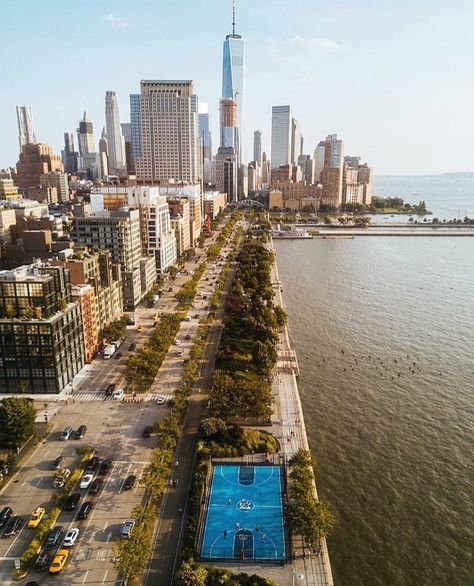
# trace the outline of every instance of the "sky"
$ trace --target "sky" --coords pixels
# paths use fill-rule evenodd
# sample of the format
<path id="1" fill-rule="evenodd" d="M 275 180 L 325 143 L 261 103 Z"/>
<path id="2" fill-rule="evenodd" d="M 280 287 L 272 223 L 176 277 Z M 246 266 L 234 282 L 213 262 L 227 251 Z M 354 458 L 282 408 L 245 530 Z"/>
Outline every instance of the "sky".
<path id="1" fill-rule="evenodd" d="M 253 157 L 253 130 L 262 129 L 263 150 L 270 151 L 272 105 L 290 105 L 303 130 L 305 153 L 310 153 L 327 134 L 337 133 L 344 141 L 346 154 L 359 156 L 371 165 L 375 174 L 424 174 L 474 170 L 474 3 L 470 0 L 265 0 L 236 0 L 237 29 L 246 42 L 246 93 L 245 152 L 247 160 Z M 0 0 L 1 39 L 0 44 L 0 168 L 12 165 L 18 160 L 18 135 L 15 107 L 18 103 L 32 106 L 38 140 L 52 145 L 59 155 L 65 130 L 74 132 L 85 109 L 93 122 L 96 144 L 105 121 L 104 106 L 106 89 L 117 91 L 121 121 L 129 121 L 129 93 L 139 93 L 140 79 L 192 79 L 200 101 L 208 103 L 213 122 L 213 149 L 218 147 L 218 104 L 221 88 L 222 42 L 231 30 L 232 0 L 82 0 L 78 3 L 61 0 Z"/>

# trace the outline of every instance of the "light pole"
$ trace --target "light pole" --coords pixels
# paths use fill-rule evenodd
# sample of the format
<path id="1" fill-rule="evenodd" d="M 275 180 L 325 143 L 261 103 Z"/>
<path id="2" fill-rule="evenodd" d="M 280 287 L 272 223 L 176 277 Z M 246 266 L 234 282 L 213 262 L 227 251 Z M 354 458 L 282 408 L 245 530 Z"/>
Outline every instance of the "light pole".
<path id="1" fill-rule="evenodd" d="M 299 580 L 304 580 L 304 578 L 303 574 L 297 571 L 293 570 L 292 573 L 292 586 L 295 586 L 296 577 L 297 578 L 301 579 Z"/>

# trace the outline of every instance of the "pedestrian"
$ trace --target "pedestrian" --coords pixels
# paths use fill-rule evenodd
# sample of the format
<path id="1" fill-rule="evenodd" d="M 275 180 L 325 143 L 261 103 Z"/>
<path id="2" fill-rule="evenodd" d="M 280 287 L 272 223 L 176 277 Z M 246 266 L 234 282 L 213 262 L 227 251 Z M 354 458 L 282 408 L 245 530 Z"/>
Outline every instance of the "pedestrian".
<path id="1" fill-rule="evenodd" d="M 240 528 L 240 523 L 238 522 L 236 522 L 236 529 L 239 530 Z"/>

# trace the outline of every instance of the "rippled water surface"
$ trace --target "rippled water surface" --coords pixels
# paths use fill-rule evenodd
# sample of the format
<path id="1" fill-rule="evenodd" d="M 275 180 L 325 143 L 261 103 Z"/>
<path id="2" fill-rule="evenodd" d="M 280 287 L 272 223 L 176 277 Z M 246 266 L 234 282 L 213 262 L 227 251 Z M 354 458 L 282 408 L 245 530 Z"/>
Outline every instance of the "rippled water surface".
<path id="1" fill-rule="evenodd" d="M 318 459 L 318 486 L 321 496 L 331 502 L 339 524 L 329 544 L 336 586 L 377 585 L 465 586 L 474 584 L 473 544 L 474 482 L 474 238 L 432 238 L 365 237 L 348 240 L 275 241 L 285 303 L 288 307 L 290 331 L 301 365 L 300 387 L 311 448 Z"/>

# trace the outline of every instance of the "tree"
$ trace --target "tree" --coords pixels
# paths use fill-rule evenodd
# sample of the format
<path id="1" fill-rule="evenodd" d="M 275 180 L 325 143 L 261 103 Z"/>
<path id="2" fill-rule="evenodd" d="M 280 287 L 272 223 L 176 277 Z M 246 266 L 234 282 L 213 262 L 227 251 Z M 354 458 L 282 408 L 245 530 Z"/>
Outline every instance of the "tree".
<path id="1" fill-rule="evenodd" d="M 11 319 L 12 318 L 14 317 L 15 313 L 15 309 L 13 305 L 11 304 L 7 304 L 5 312 L 6 312 L 6 317 Z"/>
<path id="2" fill-rule="evenodd" d="M 30 385 L 30 381 L 26 380 L 19 380 L 17 384 L 20 393 L 25 394 L 28 390 Z"/>
<path id="3" fill-rule="evenodd" d="M 35 314 L 34 308 L 30 305 L 27 305 L 24 310 L 24 315 L 26 319 L 33 319 L 33 318 Z"/>
<path id="4" fill-rule="evenodd" d="M 205 567 L 189 562 L 184 562 L 181 567 L 177 575 L 176 580 L 176 586 L 206 586 L 207 569 Z"/>
<path id="5" fill-rule="evenodd" d="M 67 307 L 67 301 L 63 297 L 59 297 L 57 300 L 56 304 L 58 312 L 59 311 L 64 311 Z"/>
<path id="6" fill-rule="evenodd" d="M 142 506 L 137 506 L 132 512 L 132 517 L 136 520 L 136 524 L 132 533 L 129 539 L 121 539 L 113 543 L 114 560 L 114 564 L 117 570 L 128 580 L 133 579 L 141 575 L 145 570 L 148 565 L 152 550 L 151 543 L 155 518 L 152 506 L 145 510 Z"/>
<path id="7" fill-rule="evenodd" d="M 223 419 L 216 417 L 210 417 L 205 419 L 201 423 L 201 431 L 204 436 L 208 438 L 208 437 L 212 436 L 220 431 L 223 431 L 227 429 L 227 425 Z"/>
<path id="8" fill-rule="evenodd" d="M 5 448 L 16 449 L 22 446 L 25 442 L 34 432 L 34 424 L 36 417 L 36 410 L 32 401 L 24 398 L 10 397 L 0 401 L 0 446 Z"/>
<path id="9" fill-rule="evenodd" d="M 275 364 L 277 357 L 277 352 L 274 344 L 270 341 L 263 342 L 257 341 L 254 346 L 252 353 L 252 355 L 255 365 L 265 374 L 269 373 Z"/>
<path id="10" fill-rule="evenodd" d="M 35 317 L 37 320 L 41 320 L 43 317 L 43 308 L 39 306 L 40 307 L 35 307 L 34 314 L 35 312 Z"/>
<path id="11" fill-rule="evenodd" d="M 277 324 L 280 328 L 286 325 L 288 320 L 287 313 L 283 307 L 279 305 L 274 306 L 274 311 Z"/>

